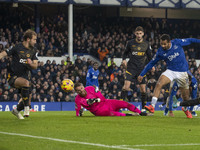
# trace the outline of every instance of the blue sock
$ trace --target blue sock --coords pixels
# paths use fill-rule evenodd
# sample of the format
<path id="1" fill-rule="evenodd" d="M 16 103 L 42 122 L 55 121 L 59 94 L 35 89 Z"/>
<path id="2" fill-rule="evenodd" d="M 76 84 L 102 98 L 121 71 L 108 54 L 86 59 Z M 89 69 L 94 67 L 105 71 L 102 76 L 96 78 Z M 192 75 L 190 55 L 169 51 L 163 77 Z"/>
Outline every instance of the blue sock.
<path id="1" fill-rule="evenodd" d="M 194 106 L 190 106 L 189 111 L 193 111 Z"/>
<path id="2" fill-rule="evenodd" d="M 168 114 L 169 108 L 165 107 L 164 114 L 166 116 Z"/>

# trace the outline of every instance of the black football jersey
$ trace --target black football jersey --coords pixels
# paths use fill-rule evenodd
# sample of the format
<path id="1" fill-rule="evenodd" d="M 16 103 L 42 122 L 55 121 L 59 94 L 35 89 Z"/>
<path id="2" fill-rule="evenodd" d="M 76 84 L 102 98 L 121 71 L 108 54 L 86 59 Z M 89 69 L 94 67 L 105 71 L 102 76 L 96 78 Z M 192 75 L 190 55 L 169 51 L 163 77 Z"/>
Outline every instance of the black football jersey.
<path id="1" fill-rule="evenodd" d="M 15 75 L 19 77 L 24 77 L 24 76 L 28 77 L 29 72 L 31 69 L 29 65 L 27 64 L 27 60 L 28 58 L 32 60 L 38 60 L 37 55 L 36 49 L 34 46 L 32 49 L 28 49 L 25 47 L 24 47 L 22 43 L 20 43 L 11 49 L 6 51 L 8 56 L 12 56 L 12 63 L 11 61 L 8 70 L 8 74 L 9 72 L 11 76 Z"/>
<path id="2" fill-rule="evenodd" d="M 134 39 L 131 40 L 127 42 L 129 43 L 127 43 L 125 51 L 123 55 L 123 60 L 124 60 L 129 56 L 130 58 L 127 65 L 127 69 L 139 70 L 143 70 L 146 63 L 146 59 L 147 57 L 149 62 L 152 58 L 151 54 L 151 50 L 150 50 L 148 42 L 145 40 L 144 40 L 140 43 L 138 42 Z"/>

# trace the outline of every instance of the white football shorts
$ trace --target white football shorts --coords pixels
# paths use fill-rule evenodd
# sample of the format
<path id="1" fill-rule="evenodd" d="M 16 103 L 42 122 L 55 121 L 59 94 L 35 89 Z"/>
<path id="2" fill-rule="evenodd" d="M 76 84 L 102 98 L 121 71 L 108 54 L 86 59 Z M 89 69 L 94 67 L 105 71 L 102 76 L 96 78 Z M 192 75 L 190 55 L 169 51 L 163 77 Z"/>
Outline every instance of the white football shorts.
<path id="1" fill-rule="evenodd" d="M 187 72 L 178 72 L 167 69 L 166 71 L 161 74 L 161 75 L 165 75 L 167 77 L 172 81 L 170 82 L 175 81 L 176 81 L 178 85 L 178 87 L 184 88 L 185 89 L 189 89 L 189 80 Z"/>

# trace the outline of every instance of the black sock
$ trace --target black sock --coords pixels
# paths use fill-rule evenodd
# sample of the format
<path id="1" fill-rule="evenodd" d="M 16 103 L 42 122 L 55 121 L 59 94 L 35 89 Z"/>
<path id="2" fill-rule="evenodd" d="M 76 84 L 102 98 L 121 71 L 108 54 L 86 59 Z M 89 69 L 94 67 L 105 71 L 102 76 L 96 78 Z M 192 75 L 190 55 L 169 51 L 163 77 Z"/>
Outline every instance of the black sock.
<path id="1" fill-rule="evenodd" d="M 126 100 L 127 98 L 128 92 L 126 90 L 122 90 L 121 95 L 121 99 Z"/>
<path id="2" fill-rule="evenodd" d="M 24 103 L 24 106 L 29 106 L 29 87 L 22 87 L 21 90 L 22 99 Z"/>
<path id="3" fill-rule="evenodd" d="M 134 115 L 130 113 L 126 113 L 126 116 L 132 116 Z"/>
<path id="4" fill-rule="evenodd" d="M 145 109 L 144 105 L 145 106 L 147 102 L 147 97 L 146 93 L 141 93 L 141 97 L 142 105 L 142 109 Z"/>
<path id="5" fill-rule="evenodd" d="M 22 100 L 17 106 L 17 110 L 20 111 L 22 111 L 24 108 L 24 104 Z"/>
<path id="6" fill-rule="evenodd" d="M 193 100 L 184 101 L 180 103 L 180 106 L 194 106 L 199 104 L 199 99 L 198 98 Z"/>

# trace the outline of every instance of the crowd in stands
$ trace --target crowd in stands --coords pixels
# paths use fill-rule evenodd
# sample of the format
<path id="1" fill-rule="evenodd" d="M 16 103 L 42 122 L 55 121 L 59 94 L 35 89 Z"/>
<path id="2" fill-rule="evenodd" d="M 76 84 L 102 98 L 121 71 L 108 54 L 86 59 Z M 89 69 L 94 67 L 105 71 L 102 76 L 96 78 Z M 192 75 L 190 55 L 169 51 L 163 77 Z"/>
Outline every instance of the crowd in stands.
<path id="1" fill-rule="evenodd" d="M 107 62 L 109 57 L 110 58 L 121 58 L 127 41 L 134 38 L 134 30 L 136 26 L 140 25 L 144 27 L 145 31 L 145 37 L 152 49 L 152 54 L 155 54 L 159 46 L 159 36 L 163 33 L 169 33 L 172 38 L 187 38 L 189 37 L 200 38 L 198 31 L 200 27 L 200 21 L 194 20 L 175 20 L 148 18 L 104 18 L 99 15 L 92 17 L 86 17 L 79 14 L 74 16 L 74 25 L 73 48 L 75 53 L 88 53 L 99 59 L 102 63 L 99 69 L 100 73 L 99 78 L 100 89 L 106 98 L 115 99 L 121 99 L 121 91 L 124 81 L 125 70 L 122 65 L 118 67 L 112 59 L 110 63 Z M 81 81 L 85 86 L 86 80 L 87 69 L 92 66 L 93 62 L 89 59 L 77 57 L 77 58 L 73 64 L 69 57 L 64 61 L 57 65 L 55 61 L 39 62 L 39 66 L 37 70 L 33 70 L 31 79 L 32 87 L 32 102 L 45 102 L 74 101 L 76 94 L 74 91 L 67 93 L 61 90 L 60 85 L 61 81 L 66 78 L 72 79 L 75 83 Z M 59 14 L 52 17 L 41 16 L 40 27 L 40 31 L 38 34 L 38 40 L 37 44 L 39 56 L 61 56 L 67 53 L 68 45 L 67 16 L 63 14 Z M 5 49 L 22 41 L 23 33 L 25 30 L 30 28 L 35 30 L 34 16 L 29 16 L 25 13 L 16 11 L 14 12 L 5 13 L 4 17 L 0 17 L 0 52 Z M 6 58 L 1 60 L 0 61 L 0 101 L 18 101 L 19 97 L 18 90 L 10 87 L 6 79 L 7 71 L 7 65 L 11 58 Z M 200 66 L 197 66 L 195 59 L 200 59 L 199 45 L 191 44 L 193 45 L 185 47 L 185 54 L 188 61 L 190 70 L 197 79 L 199 84 L 200 78 Z M 155 68 L 148 72 L 146 81 L 147 85 L 148 101 L 151 100 L 153 90 L 160 74 L 167 68 L 165 62 L 160 62 Z M 129 92 L 128 101 L 140 101 L 140 94 L 139 85 L 136 83 L 132 83 L 131 86 L 132 91 Z M 169 92 L 168 93 L 169 86 L 162 89 L 159 99 L 161 102 L 168 96 Z M 197 87 L 200 88 L 200 84 Z"/>

